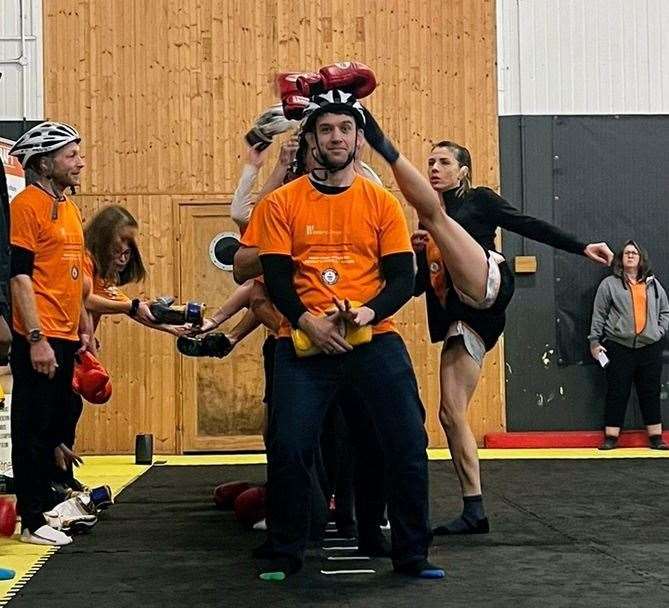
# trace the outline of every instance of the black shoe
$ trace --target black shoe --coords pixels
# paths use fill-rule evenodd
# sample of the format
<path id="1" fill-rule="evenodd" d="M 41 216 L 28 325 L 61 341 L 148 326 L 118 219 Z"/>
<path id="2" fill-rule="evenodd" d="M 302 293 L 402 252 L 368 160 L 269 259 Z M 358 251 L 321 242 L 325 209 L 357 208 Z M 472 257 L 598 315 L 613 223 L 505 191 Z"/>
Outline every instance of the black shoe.
<path id="1" fill-rule="evenodd" d="M 418 561 L 410 562 L 406 564 L 396 565 L 394 567 L 395 572 L 401 574 L 419 578 L 436 579 L 440 579 L 445 577 L 445 571 L 438 566 L 432 564 L 426 559 Z"/>
<path id="2" fill-rule="evenodd" d="M 203 337 L 188 337 L 182 336 L 177 339 L 177 348 L 182 354 L 192 357 L 217 357 L 222 358 L 229 354 L 233 349 L 233 345 L 224 333 L 220 332 L 208 333 Z"/>
<path id="3" fill-rule="evenodd" d="M 490 530 L 489 521 L 487 517 L 475 521 L 471 521 L 461 516 L 446 525 L 439 526 L 433 529 L 433 534 L 438 536 L 443 535 L 488 534 Z"/>
<path id="4" fill-rule="evenodd" d="M 260 568 L 259 579 L 267 581 L 281 581 L 300 570 L 302 566 L 301 561 L 289 556 L 281 555 L 265 561 Z"/>
<path id="5" fill-rule="evenodd" d="M 658 434 L 658 435 L 649 436 L 649 445 L 650 449 L 661 450 L 669 450 L 669 445 L 663 441 L 662 435 Z"/>
<path id="6" fill-rule="evenodd" d="M 598 448 L 598 450 L 603 451 L 615 449 L 617 447 L 618 437 L 614 436 L 606 435 L 604 441 Z"/>

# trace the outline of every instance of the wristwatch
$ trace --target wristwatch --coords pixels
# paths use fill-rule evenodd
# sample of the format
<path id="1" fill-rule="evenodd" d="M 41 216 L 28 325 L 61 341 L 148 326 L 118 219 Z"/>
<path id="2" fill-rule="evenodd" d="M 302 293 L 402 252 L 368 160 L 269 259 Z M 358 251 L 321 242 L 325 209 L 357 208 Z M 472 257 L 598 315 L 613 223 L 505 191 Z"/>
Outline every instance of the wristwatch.
<path id="1" fill-rule="evenodd" d="M 44 335 L 39 328 L 29 330 L 28 335 L 28 340 L 30 344 L 34 344 L 40 341 L 44 338 Z"/>
<path id="2" fill-rule="evenodd" d="M 136 298 L 131 301 L 131 306 L 129 312 L 127 313 L 129 317 L 134 318 L 137 314 L 139 308 L 140 302 L 140 298 Z"/>

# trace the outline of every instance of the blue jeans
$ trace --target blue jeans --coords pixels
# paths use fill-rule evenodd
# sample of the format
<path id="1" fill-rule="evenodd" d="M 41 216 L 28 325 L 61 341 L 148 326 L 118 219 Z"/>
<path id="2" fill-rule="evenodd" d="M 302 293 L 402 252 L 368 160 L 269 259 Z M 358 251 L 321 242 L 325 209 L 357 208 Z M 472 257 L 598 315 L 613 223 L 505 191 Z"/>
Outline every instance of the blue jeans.
<path id="1" fill-rule="evenodd" d="M 269 423 L 268 460 L 268 519 L 269 537 L 275 552 L 302 561 L 308 535 L 311 491 L 310 470 L 313 464 L 325 415 L 332 400 L 344 384 L 354 390 L 373 421 L 385 458 L 386 476 L 389 484 L 388 513 L 391 524 L 392 554 L 394 564 L 398 566 L 426 558 L 431 535 L 428 514 L 428 492 L 427 437 L 424 427 L 424 412 L 411 362 L 401 337 L 396 332 L 375 335 L 370 343 L 358 346 L 348 353 L 334 356 L 318 355 L 306 358 L 297 358 L 289 339 L 280 339 L 276 347 L 273 393 L 273 405 Z"/>

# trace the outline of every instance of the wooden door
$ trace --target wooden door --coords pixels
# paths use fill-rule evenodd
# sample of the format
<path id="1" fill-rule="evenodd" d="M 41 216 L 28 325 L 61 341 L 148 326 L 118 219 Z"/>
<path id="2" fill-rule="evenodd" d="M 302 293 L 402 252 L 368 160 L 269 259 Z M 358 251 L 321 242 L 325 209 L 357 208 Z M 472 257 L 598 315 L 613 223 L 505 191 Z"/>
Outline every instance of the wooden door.
<path id="1" fill-rule="evenodd" d="M 260 327 L 241 343 L 226 358 L 191 358 L 180 355 L 180 392 L 182 419 L 182 451 L 214 451 L 255 450 L 263 448 L 262 436 L 264 379 L 261 348 L 265 333 Z M 230 217 L 228 204 L 212 202 L 198 203 L 187 202 L 178 205 L 179 284 L 181 301 L 194 300 L 206 303 L 206 314 L 213 314 L 237 287 L 230 272 L 222 270 L 211 261 L 209 251 L 212 240 L 222 232 L 238 232 Z M 231 328 L 241 317 L 243 310 L 221 326 L 223 330 Z"/>

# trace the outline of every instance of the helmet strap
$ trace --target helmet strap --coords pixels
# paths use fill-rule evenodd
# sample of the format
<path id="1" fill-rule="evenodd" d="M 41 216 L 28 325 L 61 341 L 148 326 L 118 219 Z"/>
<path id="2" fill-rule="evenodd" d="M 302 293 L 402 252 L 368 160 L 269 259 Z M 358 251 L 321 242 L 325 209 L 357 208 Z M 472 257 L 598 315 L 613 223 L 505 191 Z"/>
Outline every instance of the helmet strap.
<path id="1" fill-rule="evenodd" d="M 335 165 L 327 161 L 327 160 L 320 148 L 316 134 L 314 132 L 315 150 L 312 149 L 312 157 L 322 166 L 316 168 L 311 171 L 312 176 L 318 181 L 326 181 L 328 178 L 330 173 L 335 173 L 344 169 L 354 161 L 357 149 L 357 141 L 358 135 L 356 129 L 356 138 L 354 144 L 354 151 L 348 155 L 347 161 L 340 165 Z M 316 154 L 316 150 L 318 151 L 318 155 Z"/>

